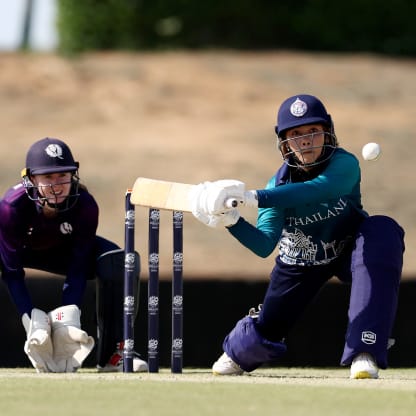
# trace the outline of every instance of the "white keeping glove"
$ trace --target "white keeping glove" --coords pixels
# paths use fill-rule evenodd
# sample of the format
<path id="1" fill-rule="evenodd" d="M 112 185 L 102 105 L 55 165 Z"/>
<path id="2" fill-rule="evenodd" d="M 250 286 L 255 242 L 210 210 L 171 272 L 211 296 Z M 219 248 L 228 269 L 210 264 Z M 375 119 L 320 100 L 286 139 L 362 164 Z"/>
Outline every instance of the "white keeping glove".
<path id="1" fill-rule="evenodd" d="M 234 199 L 240 202 L 244 202 L 245 183 L 235 180 L 219 180 L 214 182 L 204 182 L 194 187 L 190 192 L 189 199 L 193 214 L 211 215 L 212 214 L 220 214 L 232 208 L 227 206 L 227 201 Z"/>
<path id="2" fill-rule="evenodd" d="M 83 362 L 94 347 L 94 339 L 81 329 L 80 318 L 81 313 L 79 309 L 76 305 L 68 305 L 57 308 L 49 313 L 52 329 L 52 336 L 54 352 L 54 360 L 57 366 L 57 372 L 76 372 L 81 367 Z"/>
<path id="3" fill-rule="evenodd" d="M 51 336 L 51 328 L 48 316 L 46 313 L 41 310 L 34 308 L 31 312 L 31 316 L 30 318 L 26 312 L 22 317 L 22 322 L 27 334 L 27 339 L 24 345 L 24 350 L 34 367 L 38 373 L 47 372 L 56 372 L 57 368 L 53 358 L 53 348 Z"/>

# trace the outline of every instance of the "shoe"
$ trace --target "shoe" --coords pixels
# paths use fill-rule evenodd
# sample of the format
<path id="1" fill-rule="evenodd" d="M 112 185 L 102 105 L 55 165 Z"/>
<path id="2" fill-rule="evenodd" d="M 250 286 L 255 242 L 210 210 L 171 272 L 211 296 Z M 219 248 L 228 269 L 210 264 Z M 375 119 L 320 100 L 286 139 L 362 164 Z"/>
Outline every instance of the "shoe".
<path id="1" fill-rule="evenodd" d="M 212 370 L 214 375 L 242 375 L 244 371 L 224 352 L 220 357 L 213 365 Z"/>
<path id="2" fill-rule="evenodd" d="M 122 348 L 118 348 L 110 358 L 108 362 L 104 367 L 97 365 L 98 372 L 124 372 L 123 365 L 123 352 Z M 148 372 L 148 365 L 146 361 L 142 360 L 137 352 L 133 352 L 134 356 L 133 359 L 133 372 Z M 119 343 L 117 347 L 120 347 Z"/>
<path id="3" fill-rule="evenodd" d="M 370 354 L 366 353 L 361 353 L 356 356 L 353 360 L 351 366 L 351 370 L 350 379 L 378 379 L 378 367 L 373 358 Z"/>

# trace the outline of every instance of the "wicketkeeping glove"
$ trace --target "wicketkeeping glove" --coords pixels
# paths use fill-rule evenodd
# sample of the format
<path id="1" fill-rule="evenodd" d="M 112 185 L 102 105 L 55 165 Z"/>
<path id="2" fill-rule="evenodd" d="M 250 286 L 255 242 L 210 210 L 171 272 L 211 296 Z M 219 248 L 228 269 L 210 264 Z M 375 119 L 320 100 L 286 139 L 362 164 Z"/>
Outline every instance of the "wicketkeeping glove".
<path id="1" fill-rule="evenodd" d="M 80 318 L 80 309 L 75 305 L 68 305 L 57 308 L 49 313 L 52 329 L 52 336 L 54 355 L 53 353 L 55 364 L 56 362 L 58 372 L 76 372 L 81 367 L 83 362 L 94 347 L 94 339 L 81 329 Z"/>
<path id="2" fill-rule="evenodd" d="M 27 334 L 27 339 L 24 345 L 24 350 L 34 367 L 38 373 L 45 372 L 56 372 L 57 368 L 53 358 L 53 348 L 51 336 L 51 328 L 48 316 L 46 313 L 41 310 L 34 308 L 31 312 L 31 316 L 30 318 L 26 312 L 22 317 L 22 322 Z"/>

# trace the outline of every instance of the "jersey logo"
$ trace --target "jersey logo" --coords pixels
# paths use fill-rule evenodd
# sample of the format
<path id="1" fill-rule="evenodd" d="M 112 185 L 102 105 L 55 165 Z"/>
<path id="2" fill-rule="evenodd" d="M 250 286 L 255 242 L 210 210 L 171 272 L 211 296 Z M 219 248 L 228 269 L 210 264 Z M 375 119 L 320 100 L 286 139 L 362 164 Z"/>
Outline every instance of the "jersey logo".
<path id="1" fill-rule="evenodd" d="M 290 111 L 292 115 L 296 117 L 300 117 L 304 116 L 308 109 L 308 107 L 306 103 L 298 98 L 291 104 Z"/>
<path id="2" fill-rule="evenodd" d="M 46 147 L 45 151 L 49 157 L 63 159 L 62 154 L 63 156 L 63 151 L 61 146 L 57 144 L 50 144 Z"/>
<path id="3" fill-rule="evenodd" d="M 376 335 L 374 332 L 370 331 L 363 331 L 361 335 L 361 341 L 366 344 L 375 344 L 376 342 Z"/>
<path id="4" fill-rule="evenodd" d="M 72 225 L 67 222 L 65 222 L 60 225 L 60 230 L 62 234 L 71 234 L 73 230 Z"/>
<path id="5" fill-rule="evenodd" d="M 282 233 L 282 237 L 279 243 L 279 249 L 282 261 L 287 264 L 296 264 L 296 260 L 300 258 L 304 262 L 311 264 L 313 264 L 316 258 L 317 250 L 317 245 L 311 241 L 311 236 L 307 236 L 299 229 L 295 228 L 295 232 L 291 233 L 284 229 Z"/>

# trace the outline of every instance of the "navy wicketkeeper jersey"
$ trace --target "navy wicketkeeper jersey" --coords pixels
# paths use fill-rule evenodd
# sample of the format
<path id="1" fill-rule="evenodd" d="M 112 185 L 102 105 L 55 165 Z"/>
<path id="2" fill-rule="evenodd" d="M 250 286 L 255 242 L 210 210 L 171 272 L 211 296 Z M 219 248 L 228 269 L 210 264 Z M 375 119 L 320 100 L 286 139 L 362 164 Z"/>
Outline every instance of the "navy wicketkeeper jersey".
<path id="1" fill-rule="evenodd" d="M 339 147 L 324 168 L 313 178 L 304 181 L 294 182 L 289 168 L 285 163 L 269 181 L 265 189 L 257 191 L 259 208 L 256 228 L 241 218 L 236 225 L 229 228 L 230 233 L 244 245 L 259 256 L 266 257 L 278 246 L 280 259 L 286 264 L 309 265 L 326 264 L 337 258 L 345 246 L 350 243 L 361 220 L 368 215 L 362 208 L 360 189 L 360 172 L 359 163 L 356 156 Z"/>
<path id="2" fill-rule="evenodd" d="M 94 248 L 96 232 L 98 224 L 98 207 L 92 195 L 85 189 L 80 187 L 78 200 L 73 207 L 52 217 L 45 216 L 35 202 L 29 199 L 23 186 L 18 184 L 7 191 L 0 202 L 0 252 L 2 267 L 2 276 L 7 285 L 13 300 L 22 314 L 26 312 L 30 315 L 32 303 L 24 281 L 24 267 L 33 268 L 66 275 L 63 297 L 63 304 L 81 304 L 87 280 L 94 269 Z"/>

